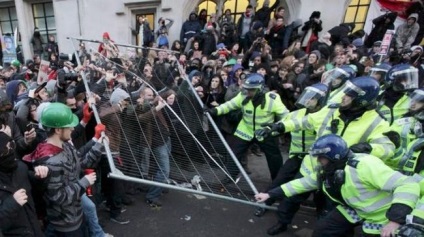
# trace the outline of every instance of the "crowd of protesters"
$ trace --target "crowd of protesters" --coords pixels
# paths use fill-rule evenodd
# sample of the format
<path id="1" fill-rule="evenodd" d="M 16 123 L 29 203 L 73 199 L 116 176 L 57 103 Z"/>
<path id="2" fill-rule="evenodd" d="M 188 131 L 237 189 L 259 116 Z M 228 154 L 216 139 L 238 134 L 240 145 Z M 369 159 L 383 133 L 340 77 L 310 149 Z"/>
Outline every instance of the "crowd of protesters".
<path id="1" fill-rule="evenodd" d="M 96 208 L 102 206 L 110 211 L 110 220 L 120 224 L 128 224 L 129 220 L 124 217 L 125 205 L 131 205 L 132 200 L 124 190 L 126 182 L 106 177 L 110 169 L 102 141 L 107 140 L 114 160 L 127 157 L 130 149 L 135 151 L 141 168 L 140 177 L 151 175 L 156 182 L 166 182 L 169 177 L 171 155 L 188 171 L 194 170 L 176 141 L 175 123 L 169 110 L 178 102 L 181 106 L 176 109 L 192 134 L 201 136 L 201 119 L 204 110 L 210 111 L 243 94 L 243 84 L 250 73 L 262 75 L 264 90 L 281 98 L 282 106 L 293 112 L 297 109 L 296 102 L 306 89 L 322 81 L 326 73 L 338 69 L 353 73 L 358 77 L 372 75 L 373 69 L 383 64 L 391 66 L 406 63 L 417 69 L 419 76 L 418 88 L 423 88 L 423 47 L 418 45 L 422 39 L 424 26 L 419 24 L 424 17 L 422 5 L 414 5 L 409 9 L 407 21 L 395 29 L 396 13 L 388 13 L 374 20 L 372 32 L 354 31 L 355 23 L 342 23 L 322 33 L 323 26 L 331 23 L 320 20 L 321 12 L 313 11 L 303 25 L 286 21 L 284 8 L 278 0 L 270 7 L 268 0 L 256 11 L 250 4 L 237 22 L 232 17 L 230 9 L 226 9 L 223 15 L 212 14 L 208 17 L 204 8 L 198 14 L 192 12 L 182 26 L 179 39 L 170 43 L 168 32 L 174 20 L 159 18 L 159 29 L 152 30 L 143 16 L 139 18 L 134 33 L 143 46 L 160 49 L 143 49 L 134 58 L 123 55 L 110 34 L 105 32 L 96 53 L 89 54 L 84 43 L 80 43 L 78 51 L 71 59 L 60 53 L 54 37 L 50 36 L 46 46 L 37 28 L 32 39 L 34 57 L 23 61 L 15 60 L 4 66 L 0 73 L 0 230 L 4 236 L 106 236 L 98 222 Z M 214 118 L 225 138 L 231 141 L 243 115 L 243 111 L 236 110 Z M 146 202 L 151 206 L 161 206 L 160 196 L 168 190 L 153 186 L 146 190 Z M 386 55 L 380 54 L 384 33 L 389 29 L 397 31 Z M 50 61 L 47 81 L 36 81 L 42 58 Z M 91 184 L 96 187 L 95 199 L 87 198 L 86 191 Z M 149 161 L 152 154 L 157 160 L 158 171 L 151 171 Z M 92 108 L 97 107 L 102 124 L 96 124 Z M 250 174 L 246 155 L 242 155 L 238 159 Z M 82 78 L 83 73 L 88 81 L 91 93 L 87 94 Z M 271 167 L 272 178 L 276 178 L 279 167 Z M 384 78 L 376 78 L 380 84 L 384 85 Z M 197 144 L 186 142 L 186 148 Z M 203 106 L 196 99 L 197 95 L 202 100 Z M 123 136 L 127 130 L 131 136 Z M 87 173 L 88 168 L 96 171 Z"/>

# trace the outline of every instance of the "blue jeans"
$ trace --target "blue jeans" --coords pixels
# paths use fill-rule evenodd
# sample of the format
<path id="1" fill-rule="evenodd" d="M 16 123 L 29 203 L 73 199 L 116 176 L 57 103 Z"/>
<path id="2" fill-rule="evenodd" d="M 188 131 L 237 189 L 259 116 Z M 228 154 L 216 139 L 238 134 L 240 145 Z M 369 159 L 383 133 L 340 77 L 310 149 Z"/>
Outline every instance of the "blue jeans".
<path id="1" fill-rule="evenodd" d="M 139 147 L 141 156 L 140 165 L 140 166 L 142 173 L 143 177 L 141 178 L 147 179 L 148 177 L 150 165 L 150 151 L 149 147 Z"/>
<path id="2" fill-rule="evenodd" d="M 85 195 L 87 194 L 85 194 L 81 197 L 81 201 L 84 215 L 85 215 L 89 231 L 91 237 L 104 237 L 105 234 L 101 226 L 99 225 L 98 218 L 95 204 L 91 201 L 92 200 Z"/>
<path id="3" fill-rule="evenodd" d="M 163 145 L 158 147 L 152 148 L 152 152 L 158 164 L 158 169 L 155 175 L 154 180 L 154 181 L 159 182 L 166 182 L 169 176 L 170 168 L 170 164 L 169 160 L 171 148 L 171 143 L 169 137 L 168 139 Z M 146 199 L 151 200 L 153 200 L 159 198 L 162 192 L 162 188 L 157 186 L 152 186 L 146 195 Z"/>

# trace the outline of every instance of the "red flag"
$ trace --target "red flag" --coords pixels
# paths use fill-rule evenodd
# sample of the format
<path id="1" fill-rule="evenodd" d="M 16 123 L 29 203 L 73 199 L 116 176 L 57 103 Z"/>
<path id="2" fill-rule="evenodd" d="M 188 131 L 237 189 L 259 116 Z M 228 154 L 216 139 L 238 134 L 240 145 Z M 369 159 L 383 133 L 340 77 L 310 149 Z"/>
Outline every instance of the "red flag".
<path id="1" fill-rule="evenodd" d="M 389 10 L 393 12 L 397 12 L 399 17 L 406 19 L 408 16 L 406 15 L 406 11 L 413 3 L 412 1 L 398 0 L 377 0 L 377 1 L 382 7 L 383 8 Z"/>

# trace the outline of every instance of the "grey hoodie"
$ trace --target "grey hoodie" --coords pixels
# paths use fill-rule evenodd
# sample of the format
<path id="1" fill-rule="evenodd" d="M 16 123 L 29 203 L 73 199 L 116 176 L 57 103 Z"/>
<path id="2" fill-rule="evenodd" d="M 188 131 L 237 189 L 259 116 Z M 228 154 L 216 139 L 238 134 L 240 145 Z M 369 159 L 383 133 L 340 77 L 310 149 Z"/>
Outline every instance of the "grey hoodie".
<path id="1" fill-rule="evenodd" d="M 416 13 L 412 13 L 408 18 L 408 19 L 413 18 L 415 18 L 415 23 L 411 26 L 409 26 L 407 22 L 399 26 L 398 27 L 396 31 L 396 46 L 399 50 L 399 48 L 408 49 L 412 46 L 411 45 L 415 40 L 420 28 L 419 24 L 417 23 L 418 19 L 418 14 Z"/>

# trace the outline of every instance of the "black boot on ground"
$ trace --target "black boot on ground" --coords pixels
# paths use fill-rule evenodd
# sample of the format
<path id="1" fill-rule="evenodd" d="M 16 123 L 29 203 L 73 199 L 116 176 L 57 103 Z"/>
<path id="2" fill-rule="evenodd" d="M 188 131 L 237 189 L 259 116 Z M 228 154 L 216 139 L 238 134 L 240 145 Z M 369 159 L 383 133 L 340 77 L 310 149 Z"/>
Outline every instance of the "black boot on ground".
<path id="1" fill-rule="evenodd" d="M 273 226 L 272 227 L 268 229 L 267 234 L 270 235 L 276 235 L 283 232 L 287 230 L 287 225 L 285 224 L 283 224 L 279 222 Z"/>

